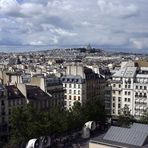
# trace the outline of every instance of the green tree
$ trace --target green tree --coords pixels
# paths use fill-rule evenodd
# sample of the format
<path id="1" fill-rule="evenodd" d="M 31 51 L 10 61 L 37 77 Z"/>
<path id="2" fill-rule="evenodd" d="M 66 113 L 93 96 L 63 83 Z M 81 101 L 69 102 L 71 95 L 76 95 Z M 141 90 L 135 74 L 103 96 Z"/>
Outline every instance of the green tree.
<path id="1" fill-rule="evenodd" d="M 140 122 L 145 123 L 143 124 L 148 124 L 148 108 L 147 108 L 140 120 Z"/>
<path id="2" fill-rule="evenodd" d="M 50 122 L 47 113 L 41 113 L 37 111 L 30 105 L 27 105 L 22 108 L 16 108 L 13 110 L 11 122 L 12 123 L 11 128 L 11 143 L 18 144 L 19 144 L 23 142 L 27 142 L 29 139 L 37 137 L 43 135 L 49 135 L 50 131 Z"/>
<path id="3" fill-rule="evenodd" d="M 85 121 L 85 117 L 84 117 L 82 105 L 81 106 L 80 102 L 75 102 L 73 106 L 70 110 L 70 112 L 72 116 L 71 115 L 72 121 L 72 125 L 73 127 L 71 128 L 75 129 L 83 127 Z"/>
<path id="4" fill-rule="evenodd" d="M 20 144 L 18 143 L 26 142 L 30 139 L 32 138 L 39 137 L 43 135 L 47 135 L 51 134 L 56 136 L 62 136 L 63 134 L 67 134 L 72 132 L 83 127 L 84 123 L 91 120 L 96 121 L 105 121 L 105 110 L 103 105 L 100 101 L 96 99 L 96 100 L 89 101 L 85 103 L 82 106 L 79 102 L 75 102 L 73 107 L 69 110 L 62 110 L 58 107 L 52 108 L 49 113 L 45 112 L 39 112 L 34 109 L 31 105 L 26 105 L 25 107 L 21 108 L 14 109 L 12 116 L 12 124 L 11 139 L 11 143 Z"/>
<path id="5" fill-rule="evenodd" d="M 105 122 L 106 117 L 105 108 L 103 104 L 99 99 L 94 99 L 96 100 L 89 101 L 84 104 L 84 106 L 82 106 L 83 114 L 85 117 L 85 121 L 91 121 L 89 120 L 98 121 Z"/>
<path id="6" fill-rule="evenodd" d="M 121 113 L 118 118 L 118 122 L 119 126 L 125 127 L 129 127 L 134 120 L 135 120 L 133 116 L 131 115 L 131 111 L 130 111 L 128 106 L 125 106 L 121 111 Z"/>

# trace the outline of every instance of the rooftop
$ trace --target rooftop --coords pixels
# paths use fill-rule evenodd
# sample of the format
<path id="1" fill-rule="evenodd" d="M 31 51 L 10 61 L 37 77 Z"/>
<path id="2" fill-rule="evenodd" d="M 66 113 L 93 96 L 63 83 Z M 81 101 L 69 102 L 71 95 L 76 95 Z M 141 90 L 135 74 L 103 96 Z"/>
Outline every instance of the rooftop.
<path id="1" fill-rule="evenodd" d="M 135 76 L 137 68 L 135 67 L 125 67 L 127 68 L 123 68 L 116 72 L 113 76 L 115 77 L 119 77 L 132 78 Z"/>
<path id="2" fill-rule="evenodd" d="M 50 99 L 50 96 L 42 90 L 41 91 L 40 87 L 31 85 L 26 85 L 27 97 L 28 99 L 33 100 L 41 100 L 46 99 L 44 100 L 49 99 Z"/>
<path id="3" fill-rule="evenodd" d="M 144 124 L 142 124 L 134 123 L 130 128 L 126 128 L 111 126 L 110 128 L 105 135 L 102 135 L 98 137 L 91 140 L 91 141 L 89 142 L 98 144 L 107 145 L 113 147 L 123 148 L 127 147 L 128 148 L 147 148 L 148 146 L 148 125 Z"/>
<path id="4" fill-rule="evenodd" d="M 25 98 L 24 96 L 15 85 L 8 85 L 10 86 L 6 86 L 6 88 L 8 92 L 8 99 L 12 99 Z"/>

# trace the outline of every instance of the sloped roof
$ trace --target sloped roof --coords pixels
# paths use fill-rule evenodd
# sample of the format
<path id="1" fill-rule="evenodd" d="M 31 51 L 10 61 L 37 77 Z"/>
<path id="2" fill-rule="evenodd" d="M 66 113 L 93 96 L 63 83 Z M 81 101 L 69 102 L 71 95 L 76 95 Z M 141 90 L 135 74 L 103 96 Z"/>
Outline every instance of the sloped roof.
<path id="1" fill-rule="evenodd" d="M 131 78 L 135 76 L 137 68 L 135 67 L 125 67 L 127 68 L 123 68 L 116 72 L 113 76 L 116 77 L 122 77 Z"/>
<path id="2" fill-rule="evenodd" d="M 41 91 L 40 87 L 31 85 L 26 85 L 27 97 L 28 99 L 33 100 L 41 100 L 45 99 L 43 100 L 47 99 L 48 100 L 52 98 L 46 93 L 42 90 Z"/>
<path id="3" fill-rule="evenodd" d="M 108 131 L 103 138 L 105 140 L 107 140 L 121 143 L 130 144 L 128 145 L 142 146 L 144 145 L 147 138 L 148 137 L 148 133 L 137 130 L 135 130 L 131 128 L 124 128 L 111 126 L 111 127 Z"/>
<path id="4" fill-rule="evenodd" d="M 6 86 L 6 87 L 8 94 L 8 99 L 17 99 L 22 98 L 20 99 L 25 98 L 24 96 L 20 91 L 15 85 L 8 85 L 10 86 Z"/>
<path id="5" fill-rule="evenodd" d="M 148 134 L 148 125 L 146 124 L 142 124 L 134 123 L 131 128 L 133 130 L 146 133 Z"/>

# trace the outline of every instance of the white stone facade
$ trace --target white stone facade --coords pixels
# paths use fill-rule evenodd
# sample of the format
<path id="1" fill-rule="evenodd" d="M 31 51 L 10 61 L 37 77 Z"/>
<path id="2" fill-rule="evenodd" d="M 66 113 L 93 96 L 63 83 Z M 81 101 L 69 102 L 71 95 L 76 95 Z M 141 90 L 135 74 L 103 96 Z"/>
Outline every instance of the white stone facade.
<path id="1" fill-rule="evenodd" d="M 148 69 L 146 68 L 132 67 L 128 67 L 128 66 L 121 69 L 114 74 L 112 80 L 112 112 L 111 110 L 113 117 L 114 115 L 116 116 L 120 115 L 122 109 L 126 106 L 128 106 L 131 112 L 131 114 L 137 118 L 140 118 L 143 114 L 146 109 L 147 109 L 148 105 Z"/>

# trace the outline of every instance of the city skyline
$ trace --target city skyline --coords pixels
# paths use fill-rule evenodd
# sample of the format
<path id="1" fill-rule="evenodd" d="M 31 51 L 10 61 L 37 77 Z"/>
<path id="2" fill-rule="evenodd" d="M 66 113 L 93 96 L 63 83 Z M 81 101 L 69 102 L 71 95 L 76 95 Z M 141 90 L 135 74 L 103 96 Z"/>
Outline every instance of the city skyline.
<path id="1" fill-rule="evenodd" d="M 91 0 L 93 1 L 85 0 L 80 1 L 76 0 L 41 0 L 43 1 L 35 0 L 0 0 L 0 48 L 5 46 L 9 48 L 10 46 L 14 47 L 19 46 L 35 46 L 66 47 L 91 44 L 97 47 L 108 47 L 120 49 L 132 49 L 132 52 L 147 52 L 147 46 L 148 37 L 147 26 L 148 22 L 147 15 L 147 6 L 148 2 L 145 0 L 137 1 L 139 0 Z"/>

